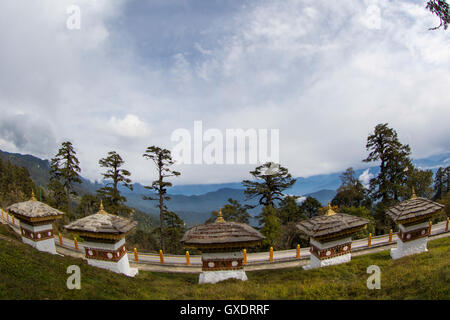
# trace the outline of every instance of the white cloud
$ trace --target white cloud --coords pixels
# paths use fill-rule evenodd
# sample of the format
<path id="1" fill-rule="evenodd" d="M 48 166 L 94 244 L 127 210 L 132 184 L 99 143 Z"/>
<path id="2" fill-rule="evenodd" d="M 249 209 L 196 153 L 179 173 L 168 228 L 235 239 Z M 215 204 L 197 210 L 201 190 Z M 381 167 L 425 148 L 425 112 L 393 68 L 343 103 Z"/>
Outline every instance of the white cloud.
<path id="1" fill-rule="evenodd" d="M 450 53 L 447 32 L 427 30 L 437 24 L 434 16 L 425 10 L 423 1 L 371 1 L 349 0 L 334 2 L 323 0 L 253 1 L 230 16 L 218 20 L 211 29 L 194 30 L 189 20 L 198 17 L 188 13 L 177 24 L 168 25 L 161 16 L 161 21 L 151 21 L 152 26 L 164 27 L 159 33 L 173 35 L 170 43 L 150 41 L 141 32 L 135 42 L 150 44 L 144 55 L 129 40 L 135 33 L 126 33 L 123 14 L 140 14 L 127 9 L 138 3 L 129 1 L 77 1 L 82 13 L 81 30 L 70 31 L 65 28 L 66 7 L 74 1 L 43 1 L 7 0 L 0 2 L 0 37 L 2 44 L 0 55 L 0 109 L 2 116 L 11 110 L 18 110 L 39 128 L 48 128 L 48 132 L 37 135 L 47 138 L 48 143 L 33 142 L 44 156 L 51 157 L 56 151 L 56 143 L 70 139 L 79 153 L 84 176 L 94 179 L 99 177 L 98 160 L 113 149 L 121 154 L 135 181 L 148 182 L 154 178 L 152 167 L 141 157 L 147 146 L 156 145 L 171 149 L 170 134 L 177 128 L 192 128 L 194 120 L 202 120 L 206 128 L 231 129 L 280 129 L 280 160 L 296 177 L 362 167 L 361 159 L 366 157 L 365 140 L 376 124 L 387 122 L 396 129 L 402 142 L 410 144 L 415 158 L 450 150 L 449 134 L 450 97 L 444 94 L 450 85 Z M 192 166 L 181 166 L 182 176 L 175 181 L 189 183 L 238 181 L 248 177 L 249 166 Z M 23 152 L 33 152 L 19 137 L 14 141 L 3 126 L 0 130 L 0 147 Z M 380 28 L 366 28 L 360 23 L 371 4 L 380 7 Z M 194 40 L 181 48 L 176 45 L 176 39 L 183 39 L 191 29 Z M 164 57 L 153 55 L 161 49 Z"/>
<path id="2" fill-rule="evenodd" d="M 308 197 L 300 196 L 301 197 L 297 198 L 297 203 L 299 204 L 303 203 L 306 199 Z"/>
<path id="3" fill-rule="evenodd" d="M 112 116 L 107 123 L 107 128 L 117 135 L 129 138 L 140 138 L 148 136 L 150 131 L 148 125 L 138 117 L 136 115 L 128 114 L 122 119 Z"/>
<path id="4" fill-rule="evenodd" d="M 370 169 L 366 169 L 358 178 L 361 182 L 365 188 L 369 188 L 368 187 L 370 183 L 370 181 L 374 176 L 374 175 L 370 173 Z"/>
<path id="5" fill-rule="evenodd" d="M 0 149 L 7 151 L 29 153 L 42 157 L 46 157 L 49 151 L 56 147 L 56 139 L 53 132 L 51 123 L 49 123 L 47 119 L 39 115 L 33 115 L 25 114 L 21 111 L 11 113 L 7 111 L 2 114 L 0 121 Z"/>

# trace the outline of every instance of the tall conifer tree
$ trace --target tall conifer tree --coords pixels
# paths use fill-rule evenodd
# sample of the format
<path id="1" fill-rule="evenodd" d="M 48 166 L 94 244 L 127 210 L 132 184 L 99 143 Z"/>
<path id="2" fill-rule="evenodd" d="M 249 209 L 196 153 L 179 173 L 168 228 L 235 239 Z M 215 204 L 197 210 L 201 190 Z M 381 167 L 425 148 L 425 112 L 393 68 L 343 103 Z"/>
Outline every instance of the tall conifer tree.
<path id="1" fill-rule="evenodd" d="M 366 149 L 370 152 L 367 158 L 362 161 L 369 162 L 380 161 L 380 173 L 370 181 L 370 190 L 374 200 L 380 200 L 387 203 L 392 200 L 398 201 L 401 195 L 401 187 L 405 185 L 408 175 L 408 169 L 412 167 L 411 161 L 409 157 L 411 152 L 409 145 L 403 145 L 398 139 L 397 132 L 393 129 L 388 127 L 388 124 L 378 124 L 375 128 L 374 133 L 368 136 L 367 140 Z"/>
<path id="2" fill-rule="evenodd" d="M 255 180 L 244 180 L 242 183 L 246 188 L 244 192 L 247 201 L 258 197 L 258 203 L 264 207 L 269 206 L 275 207 L 275 201 L 281 201 L 284 197 L 283 191 L 291 187 L 297 180 L 293 179 L 287 168 L 278 165 L 272 162 L 268 162 L 249 172 Z M 257 207 L 255 206 L 247 206 L 250 207 Z"/>
<path id="3" fill-rule="evenodd" d="M 433 199 L 436 200 L 442 199 L 446 193 L 450 191 L 450 166 L 449 166 L 445 168 L 444 167 L 440 167 L 436 172 L 434 180 L 434 194 Z"/>
<path id="4" fill-rule="evenodd" d="M 226 221 L 230 221 L 248 224 L 251 217 L 247 210 L 247 208 L 239 203 L 238 201 L 231 198 L 229 198 L 228 201 L 221 210 L 222 210 L 223 219 Z M 218 211 L 212 211 L 211 216 L 205 223 L 214 223 L 218 216 Z"/>
<path id="5" fill-rule="evenodd" d="M 350 167 L 340 176 L 341 180 L 341 184 L 337 191 L 336 195 L 331 202 L 332 205 L 336 205 L 340 207 L 350 207 L 369 206 L 370 204 L 366 196 L 366 190 L 363 185 L 355 175 L 355 171 Z"/>
<path id="6" fill-rule="evenodd" d="M 431 0 L 427 2 L 426 7 L 427 9 L 438 17 L 440 21 L 440 24 L 436 27 L 430 28 L 430 30 L 435 30 L 443 27 L 445 31 L 448 27 L 449 22 L 450 24 L 450 5 L 444 0 Z"/>
<path id="7" fill-rule="evenodd" d="M 130 190 L 134 190 L 129 177 L 132 174 L 127 170 L 121 168 L 125 162 L 120 155 L 114 151 L 108 152 L 108 156 L 99 160 L 100 166 L 107 169 L 105 173 L 103 173 L 104 180 L 109 181 L 105 186 L 97 191 L 98 194 L 106 200 L 105 203 L 109 208 L 110 212 L 118 215 L 120 212 L 131 213 L 130 209 L 123 204 L 127 201 L 126 197 L 122 196 L 118 187 L 122 185 Z"/>
<path id="8" fill-rule="evenodd" d="M 165 235 L 165 215 L 168 210 L 165 204 L 170 198 L 167 194 L 167 188 L 172 186 L 171 182 L 165 180 L 170 177 L 179 176 L 180 172 L 175 171 L 170 168 L 175 162 L 174 161 L 169 150 L 154 146 L 149 146 L 143 156 L 144 158 L 152 160 L 155 164 L 157 169 L 158 179 L 154 181 L 151 186 L 145 186 L 145 188 L 155 192 L 158 197 L 148 196 L 142 197 L 146 200 L 155 200 L 159 201 L 158 207 L 160 212 L 160 241 L 161 249 L 165 251 L 165 243 L 164 239 Z"/>
<path id="9" fill-rule="evenodd" d="M 393 228 L 393 222 L 385 215 L 385 210 L 390 206 L 397 204 L 405 194 L 405 190 L 407 185 L 408 171 L 413 166 L 409 157 L 411 152 L 409 145 L 404 145 L 398 140 L 398 136 L 395 130 L 391 128 L 386 124 L 378 124 L 375 128 L 373 133 L 368 136 L 367 141 L 366 148 L 369 152 L 368 157 L 362 161 L 369 162 L 379 161 L 380 165 L 380 171 L 378 175 L 371 179 L 369 190 L 373 202 L 378 202 L 375 208 L 375 217 L 377 225 L 378 232 L 389 232 L 389 229 Z"/>
<path id="10" fill-rule="evenodd" d="M 50 171 L 50 180 L 54 179 L 59 180 L 63 187 L 66 193 L 67 212 L 69 217 L 71 216 L 71 195 L 76 195 L 76 193 L 73 189 L 74 184 L 77 183 L 81 184 L 82 182 L 78 173 L 82 171 L 79 166 L 79 161 L 76 156 L 76 153 L 70 141 L 62 142 L 62 145 L 58 152 L 52 160 L 51 158 Z"/>

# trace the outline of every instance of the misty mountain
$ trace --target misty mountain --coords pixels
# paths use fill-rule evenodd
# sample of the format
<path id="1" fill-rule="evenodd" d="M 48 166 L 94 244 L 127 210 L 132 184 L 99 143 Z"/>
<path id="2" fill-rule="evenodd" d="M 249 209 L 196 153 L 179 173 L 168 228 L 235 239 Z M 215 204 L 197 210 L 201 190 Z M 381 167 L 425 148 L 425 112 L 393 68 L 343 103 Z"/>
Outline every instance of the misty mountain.
<path id="1" fill-rule="evenodd" d="M 27 168 L 29 172 L 31 177 L 35 183 L 45 189 L 49 181 L 50 164 L 50 160 L 43 160 L 34 156 L 30 155 L 25 155 L 17 153 L 11 153 L 0 150 L 0 158 L 5 161 L 9 161 L 15 165 Z M 81 195 L 87 193 L 95 193 L 95 191 L 103 186 L 103 184 L 97 182 L 93 183 L 88 179 L 81 176 L 82 184 L 74 184 L 74 190 Z"/>
<path id="2" fill-rule="evenodd" d="M 343 172 L 337 172 L 335 173 L 315 175 L 307 177 L 297 177 L 296 182 L 287 192 L 288 194 L 299 195 L 304 195 L 316 192 L 322 190 L 336 190 L 341 184 L 340 176 Z M 177 185 L 169 189 L 168 193 L 173 194 L 194 195 L 198 195 L 219 190 L 224 188 L 241 189 L 245 189 L 241 182 L 233 182 L 235 183 L 211 184 L 201 184 Z M 420 169 L 431 169 L 434 174 L 439 167 L 445 167 L 450 165 L 450 152 L 446 152 L 438 155 L 434 155 L 426 158 L 412 159 L 413 164 Z M 379 167 L 376 165 L 365 167 L 359 169 L 355 169 L 355 174 L 359 177 L 365 173 L 365 176 L 376 176 L 379 172 Z"/>
<path id="3" fill-rule="evenodd" d="M 171 199 L 168 203 L 168 208 L 176 213 L 189 225 L 203 222 L 210 217 L 211 212 L 218 209 L 226 204 L 230 197 L 244 204 L 256 205 L 256 200 L 245 202 L 244 188 L 240 182 L 235 183 L 208 184 L 176 185 L 168 189 Z M 310 176 L 306 178 L 298 176 L 296 183 L 285 193 L 290 195 L 305 196 L 312 196 L 325 205 L 334 197 L 341 182 L 340 173 L 334 173 Z M 49 177 L 50 164 L 48 160 L 43 160 L 33 156 L 5 152 L 0 150 L 0 158 L 8 160 L 17 165 L 26 167 L 36 184 L 46 187 Z M 133 183 L 133 192 L 126 188 L 121 188 L 122 193 L 128 199 L 128 205 L 153 215 L 158 215 L 157 201 L 142 200 L 143 195 L 150 196 L 149 190 L 139 183 Z M 434 173 L 441 166 L 450 166 L 450 152 L 422 159 L 412 160 L 415 165 L 423 169 L 432 169 Z M 76 190 L 79 194 L 94 193 L 105 184 L 92 181 L 82 178 L 83 183 L 77 186 Z M 375 176 L 380 170 L 377 166 L 354 170 L 357 176 L 368 181 L 371 175 Z M 261 209 L 257 208 L 250 210 L 252 216 L 258 215 Z"/>

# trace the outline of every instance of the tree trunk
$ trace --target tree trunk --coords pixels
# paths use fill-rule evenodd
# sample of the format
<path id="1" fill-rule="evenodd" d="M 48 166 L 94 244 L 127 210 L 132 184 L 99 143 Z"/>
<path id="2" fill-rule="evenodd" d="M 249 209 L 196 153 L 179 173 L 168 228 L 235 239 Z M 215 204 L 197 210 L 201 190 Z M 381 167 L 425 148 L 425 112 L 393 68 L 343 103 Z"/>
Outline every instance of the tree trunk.
<path id="1" fill-rule="evenodd" d="M 162 160 L 159 167 L 159 198 L 160 218 L 160 240 L 161 250 L 165 251 L 164 234 L 165 234 L 164 227 L 164 218 L 163 197 L 163 187 L 162 166 Z"/>
<path id="2" fill-rule="evenodd" d="M 159 197 L 160 197 L 159 201 L 160 205 L 160 240 L 161 248 L 164 252 L 165 249 L 164 240 L 164 220 L 163 201 L 163 197 L 161 193 L 160 193 Z"/>
<path id="3" fill-rule="evenodd" d="M 447 167 L 447 177 L 446 181 L 447 180 L 446 190 L 447 194 L 450 190 L 450 167 Z"/>
<path id="4" fill-rule="evenodd" d="M 67 214 L 69 218 L 71 217 L 71 213 L 70 198 L 70 189 L 68 188 L 66 188 L 67 204 Z"/>
<path id="5" fill-rule="evenodd" d="M 113 197 L 112 197 L 114 209 L 115 210 L 114 214 L 119 215 L 119 203 L 118 199 L 119 195 L 118 186 L 118 170 L 117 165 L 114 165 L 113 170 L 114 168 L 113 187 Z"/>

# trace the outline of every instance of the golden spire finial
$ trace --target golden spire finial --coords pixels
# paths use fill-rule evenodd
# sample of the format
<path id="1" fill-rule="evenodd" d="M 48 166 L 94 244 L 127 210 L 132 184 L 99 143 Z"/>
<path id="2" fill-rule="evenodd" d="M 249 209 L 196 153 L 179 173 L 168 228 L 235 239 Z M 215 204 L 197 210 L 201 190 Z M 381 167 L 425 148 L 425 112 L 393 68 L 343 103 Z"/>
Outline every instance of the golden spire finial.
<path id="1" fill-rule="evenodd" d="M 327 216 L 331 216 L 337 213 L 332 209 L 330 202 L 328 202 L 328 209 L 326 214 Z"/>
<path id="2" fill-rule="evenodd" d="M 417 197 L 414 186 L 412 188 L 412 194 L 411 199 L 416 199 Z"/>
<path id="3" fill-rule="evenodd" d="M 32 201 L 37 201 L 36 196 L 35 198 L 34 190 L 32 190 L 31 202 Z"/>
<path id="4" fill-rule="evenodd" d="M 219 209 L 218 217 L 215 222 L 217 223 L 218 222 L 225 222 L 225 220 L 223 218 L 221 209 Z"/>
<path id="5" fill-rule="evenodd" d="M 96 213 L 101 214 L 106 214 L 106 211 L 104 211 L 104 207 L 101 199 L 100 208 L 100 210 Z"/>

